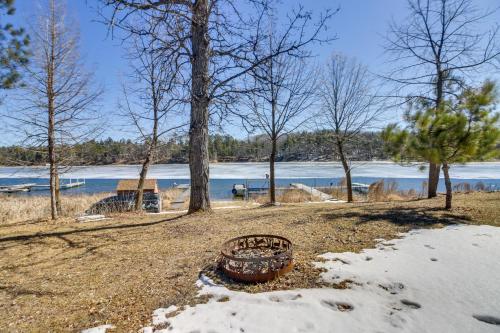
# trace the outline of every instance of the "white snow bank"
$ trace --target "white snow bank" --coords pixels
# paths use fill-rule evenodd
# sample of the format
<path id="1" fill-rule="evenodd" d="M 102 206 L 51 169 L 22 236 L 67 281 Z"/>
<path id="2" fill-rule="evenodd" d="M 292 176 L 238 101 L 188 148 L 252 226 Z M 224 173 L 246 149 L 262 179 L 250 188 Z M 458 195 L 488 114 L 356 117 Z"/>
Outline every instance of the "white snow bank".
<path id="1" fill-rule="evenodd" d="M 174 317 L 167 318 L 165 314 L 172 312 L 174 307 L 154 311 L 154 325 L 163 324 L 166 329 L 154 331 L 152 327 L 145 328 L 143 332 L 247 332 L 465 332 L 500 332 L 500 229 L 488 226 L 453 226 L 437 230 L 416 230 L 404 235 L 403 239 L 384 241 L 375 248 L 360 253 L 324 254 L 325 262 L 316 264 L 329 270 L 321 277 L 327 281 L 340 281 L 351 278 L 356 284 L 349 290 L 321 289 L 307 289 L 253 294 L 231 291 L 224 287 L 215 285 L 207 278 L 198 281 L 202 293 L 215 295 L 209 303 L 189 307 Z M 228 302 L 216 302 L 223 297 L 230 297 Z"/>

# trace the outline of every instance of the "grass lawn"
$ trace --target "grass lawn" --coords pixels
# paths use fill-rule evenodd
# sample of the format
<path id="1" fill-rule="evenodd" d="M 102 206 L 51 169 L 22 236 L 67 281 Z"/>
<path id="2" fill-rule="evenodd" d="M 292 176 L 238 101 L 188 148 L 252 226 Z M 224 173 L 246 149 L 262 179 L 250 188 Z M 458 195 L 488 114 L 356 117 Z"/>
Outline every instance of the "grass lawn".
<path id="1" fill-rule="evenodd" d="M 116 217 L 110 220 L 90 223 L 6 222 L 0 224 L 0 331 L 74 331 L 107 323 L 117 324 L 117 331 L 135 331 L 150 323 L 152 311 L 157 308 L 205 301 L 196 297 L 195 282 L 201 272 L 219 278 L 213 267 L 220 245 L 229 238 L 251 233 L 271 233 L 288 237 L 294 243 L 295 269 L 289 274 L 267 284 L 245 285 L 219 279 L 230 288 L 256 292 L 282 289 L 320 287 L 318 280 L 319 271 L 312 268 L 311 262 L 317 260 L 317 255 L 327 252 L 357 251 L 374 245 L 377 238 L 394 238 L 399 233 L 415 227 L 437 227 L 451 223 L 464 223 L 500 225 L 500 193 L 456 194 L 454 201 L 455 209 L 443 211 L 444 198 L 406 202 L 347 204 L 293 204 L 269 208 L 248 208 L 236 210 L 216 210 L 213 214 L 188 216 L 164 215 L 133 215 Z"/>

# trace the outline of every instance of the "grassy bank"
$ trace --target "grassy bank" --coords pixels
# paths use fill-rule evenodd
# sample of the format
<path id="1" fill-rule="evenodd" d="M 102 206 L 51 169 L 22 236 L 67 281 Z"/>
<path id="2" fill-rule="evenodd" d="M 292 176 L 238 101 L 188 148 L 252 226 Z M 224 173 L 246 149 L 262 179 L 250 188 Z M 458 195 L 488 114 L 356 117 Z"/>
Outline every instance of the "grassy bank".
<path id="1" fill-rule="evenodd" d="M 0 194 L 0 224 L 21 222 L 25 221 L 38 222 L 43 220 L 48 221 L 50 214 L 50 200 L 48 196 L 32 196 Z M 419 199 L 425 197 L 426 189 L 419 192 L 412 190 L 399 190 L 397 181 L 386 183 L 382 180 L 371 185 L 367 194 L 361 194 L 354 192 L 354 201 L 359 202 L 405 201 Z M 114 195 L 114 193 L 82 194 L 78 195 L 66 195 L 61 195 L 62 203 L 62 218 L 57 223 L 73 222 L 76 217 L 81 215 L 95 203 L 104 198 Z M 321 201 L 321 198 L 299 189 L 288 188 L 277 190 L 277 201 L 281 203 L 300 203 Z M 184 190 L 176 188 L 172 188 L 161 191 L 163 211 L 172 209 L 183 210 L 188 209 L 189 203 L 188 199 L 184 204 L 171 205 Z M 240 207 L 251 207 L 257 204 L 264 204 L 268 202 L 268 194 L 252 196 L 247 202 L 240 200 L 212 202 L 214 208 L 231 206 Z M 347 200 L 345 181 L 341 181 L 336 187 L 317 187 L 320 191 L 329 194 L 334 198 L 341 200 Z M 456 185 L 454 191 L 469 192 L 475 190 L 484 190 L 484 188 L 473 188 L 469 183 L 461 183 Z"/>
<path id="2" fill-rule="evenodd" d="M 50 212 L 50 198 L 47 196 L 31 196 L 0 194 L 0 224 L 6 224 L 24 222 L 49 222 Z M 59 224 L 64 223 L 73 222 L 76 217 L 84 214 L 85 211 L 95 203 L 104 198 L 114 195 L 114 193 L 100 193 L 98 194 L 62 195 L 62 210 L 61 219 L 55 223 Z M 299 190 L 290 190 L 279 194 L 277 198 L 279 202 L 288 203 L 296 203 L 319 200 L 320 199 Z M 244 207 L 266 203 L 268 199 L 267 195 L 253 198 L 247 202 L 241 200 L 213 202 L 213 207 Z M 181 189 L 172 188 L 161 192 L 162 202 L 162 206 L 164 210 L 172 209 L 171 205 L 174 200 L 182 193 Z M 179 210 L 187 209 L 189 205 L 189 201 L 187 201 L 178 208 Z"/>
<path id="3" fill-rule="evenodd" d="M 201 302 L 196 296 L 195 282 L 201 272 L 205 272 L 230 288 L 256 292 L 280 289 L 318 287 L 318 271 L 309 264 L 317 259 L 317 255 L 330 251 L 356 251 L 373 246 L 378 238 L 390 239 L 414 227 L 438 227 L 451 223 L 466 223 L 500 225 L 500 193 L 456 194 L 453 211 L 441 211 L 444 198 L 399 202 L 349 204 L 292 204 L 269 208 L 254 208 L 234 210 L 216 210 L 213 214 L 188 216 L 164 215 L 128 215 L 101 222 L 53 224 L 32 222 L 12 223 L 0 225 L 0 331 L 73 331 L 106 323 L 119 324 L 118 331 L 131 332 L 150 322 L 152 310 L 161 307 Z M 294 243 L 296 267 L 292 272 L 276 281 L 257 285 L 242 285 L 223 279 L 213 268 L 221 243 L 229 238 L 249 233 L 271 233 L 285 236 Z"/>
<path id="4" fill-rule="evenodd" d="M 30 222 L 35 222 L 48 221 L 50 214 L 50 198 L 47 196 L 32 196 L 0 194 L 0 224 L 18 223 L 23 221 Z M 61 219 L 57 223 L 64 223 L 73 222 L 76 217 L 84 214 L 85 210 L 89 208 L 95 203 L 104 198 L 114 195 L 116 193 L 99 193 L 97 194 L 65 195 L 61 195 L 62 205 L 62 210 Z M 171 203 L 182 191 L 174 188 L 175 189 L 164 190 L 161 194 L 164 207 L 168 209 Z"/>
<path id="5" fill-rule="evenodd" d="M 50 218 L 50 198 L 47 196 L 37 196 L 9 195 L 5 194 L 0 196 L 0 224 L 4 224 L 15 223 L 23 221 L 38 221 Z M 94 203 L 113 194 L 107 193 L 98 193 L 100 194 L 88 195 L 90 194 L 81 195 L 61 196 L 62 203 L 62 220 L 70 219 L 74 219 L 75 216 L 80 215 Z"/>

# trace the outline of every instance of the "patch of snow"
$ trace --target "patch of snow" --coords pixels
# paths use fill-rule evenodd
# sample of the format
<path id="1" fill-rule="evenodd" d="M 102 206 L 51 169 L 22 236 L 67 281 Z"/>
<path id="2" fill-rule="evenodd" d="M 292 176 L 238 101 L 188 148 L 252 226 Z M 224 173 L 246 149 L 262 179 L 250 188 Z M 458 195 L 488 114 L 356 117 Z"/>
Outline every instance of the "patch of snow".
<path id="1" fill-rule="evenodd" d="M 92 328 L 86 329 L 81 331 L 81 333 L 106 333 L 106 330 L 115 328 L 115 326 L 108 324 L 104 325 L 103 325 Z"/>
<path id="2" fill-rule="evenodd" d="M 461 225 L 431 230 L 416 230 L 403 235 L 401 239 L 385 241 L 376 248 L 357 253 L 328 253 L 321 256 L 327 261 L 315 264 L 328 270 L 321 277 L 328 282 L 339 282 L 349 278 L 353 283 L 351 289 L 308 289 L 251 294 L 229 290 L 202 276 L 196 284 L 201 288 L 200 293 L 214 295 L 208 303 L 186 308 L 175 316 L 168 318 L 161 312 L 167 328 L 159 330 L 149 330 L 144 332 L 255 332 L 470 332 L 500 332 L 500 322 L 500 228 L 485 226 L 469 226 Z M 155 313 L 153 321 L 158 320 L 159 311 Z"/>
<path id="3" fill-rule="evenodd" d="M 168 321 L 166 316 L 171 313 L 177 310 L 177 306 L 172 305 L 167 308 L 162 308 L 156 309 L 153 313 L 153 319 L 152 321 L 153 325 L 158 325 L 164 323 Z"/>

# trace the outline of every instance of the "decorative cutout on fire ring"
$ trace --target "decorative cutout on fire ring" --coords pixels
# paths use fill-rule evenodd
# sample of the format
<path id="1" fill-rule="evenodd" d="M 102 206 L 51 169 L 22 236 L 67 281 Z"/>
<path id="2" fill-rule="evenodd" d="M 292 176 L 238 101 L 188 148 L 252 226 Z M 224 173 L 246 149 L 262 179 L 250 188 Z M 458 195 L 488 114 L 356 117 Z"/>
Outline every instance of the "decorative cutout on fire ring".
<path id="1" fill-rule="evenodd" d="M 236 280 L 250 282 L 263 282 L 271 280 L 290 271 L 293 267 L 292 244 L 289 240 L 281 236 L 269 235 L 249 235 L 231 239 L 223 244 L 219 261 L 219 266 L 224 273 L 231 278 Z"/>

